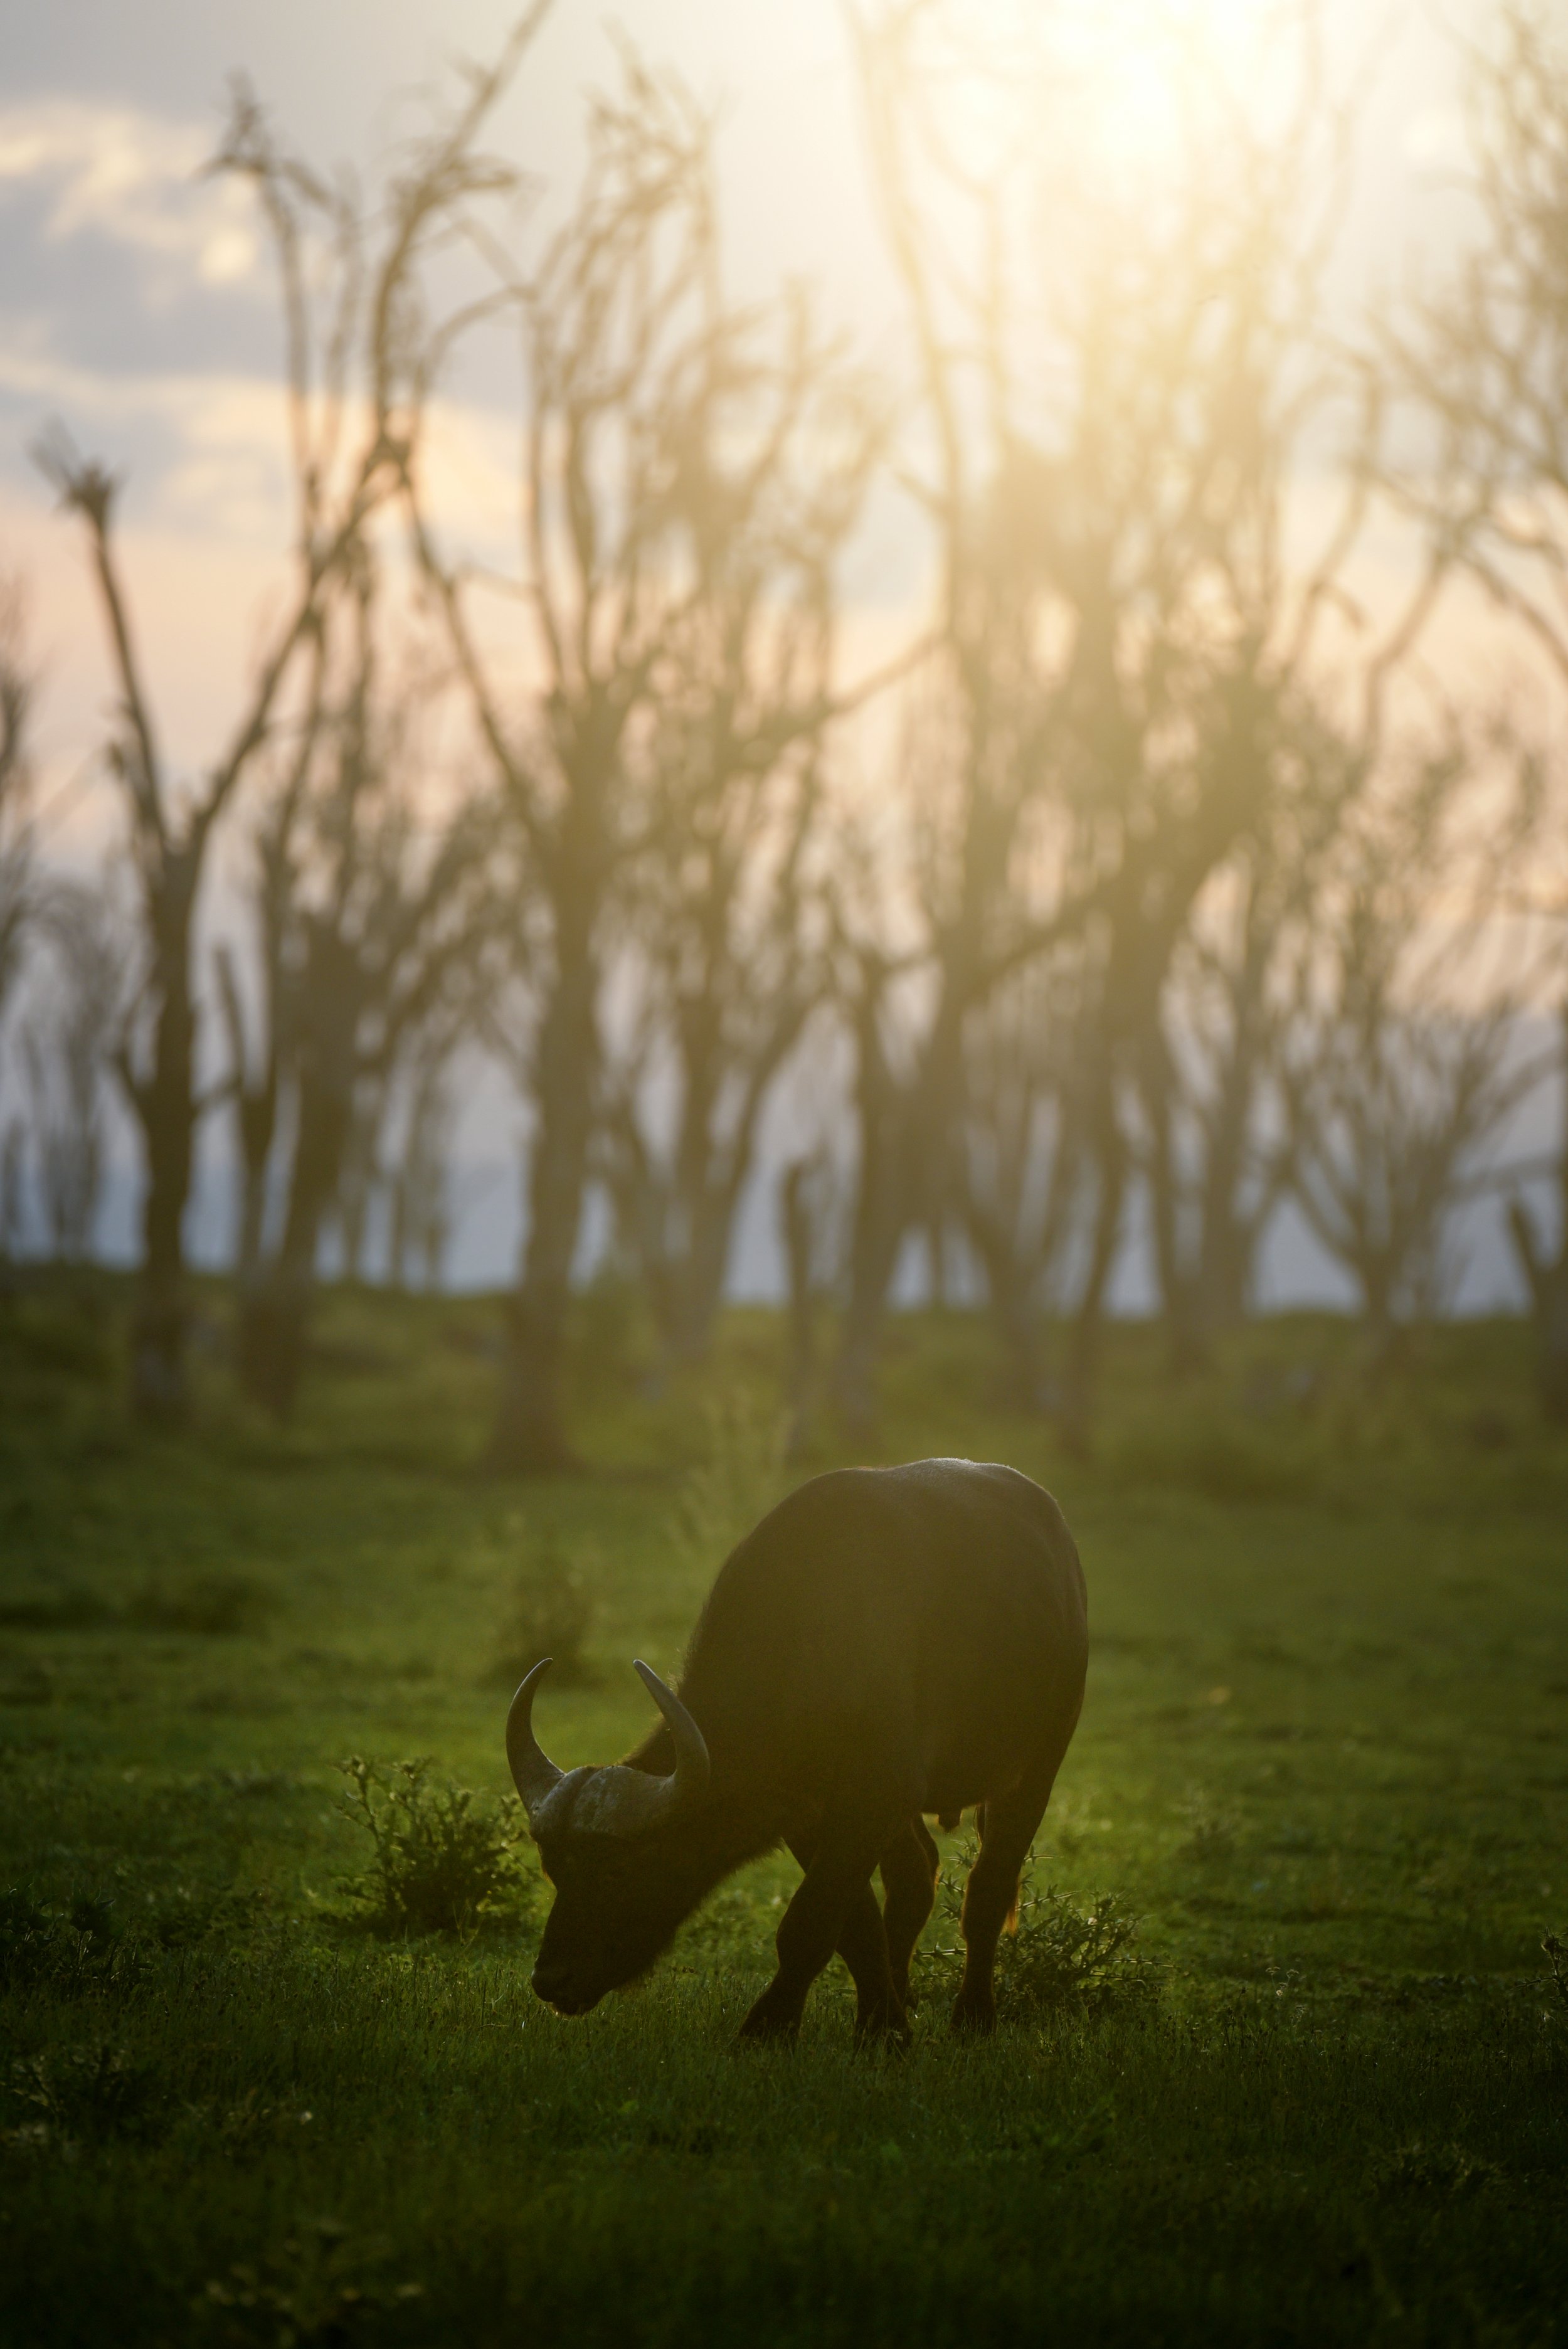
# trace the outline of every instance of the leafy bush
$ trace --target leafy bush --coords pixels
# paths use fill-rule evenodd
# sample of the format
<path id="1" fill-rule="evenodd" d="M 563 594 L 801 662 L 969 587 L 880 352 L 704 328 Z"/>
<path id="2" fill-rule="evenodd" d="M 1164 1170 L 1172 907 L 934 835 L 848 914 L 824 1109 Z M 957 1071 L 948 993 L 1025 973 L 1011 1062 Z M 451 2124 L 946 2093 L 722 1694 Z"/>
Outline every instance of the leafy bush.
<path id="1" fill-rule="evenodd" d="M 1100 1895 L 1088 1909 L 1078 1909 L 1066 1895 L 1047 1886 L 1044 1890 L 1021 1892 L 1016 1933 L 1005 1937 L 998 1971 L 1000 1996 L 1006 2009 L 1021 2013 L 1074 2004 L 1097 2012 L 1149 2002 L 1157 1993 L 1158 1979 L 1154 1966 L 1136 1951 L 1138 1924 L 1112 1893 Z"/>
<path id="2" fill-rule="evenodd" d="M 583 1651 L 596 1615 L 596 1599 L 579 1565 L 565 1554 L 555 1537 L 547 1536 L 528 1553 L 512 1583 L 508 1608 L 498 1630 L 490 1678 L 512 1688 L 542 1658 L 552 1657 L 556 1677 L 562 1680 L 586 1680 L 591 1672 Z"/>
<path id="3" fill-rule="evenodd" d="M 428 1758 L 401 1762 L 387 1772 L 354 1755 L 340 1765 L 350 1790 L 338 1799 L 340 1811 L 368 1839 L 371 1854 L 366 1871 L 350 1888 L 362 1914 L 374 1930 L 391 1934 L 471 1931 L 483 1916 L 496 1912 L 505 1894 L 521 1891 L 523 1881 L 515 1856 L 523 1836 L 521 1806 L 513 1796 L 505 1798 L 495 1812 L 479 1809 L 469 1790 L 431 1785 Z"/>
<path id="4" fill-rule="evenodd" d="M 997 1951 L 996 1982 L 998 2010 L 1003 2018 L 1024 2021 L 1047 2012 L 1072 2008 L 1096 2013 L 1150 2002 L 1159 1992 L 1159 1970 L 1137 1951 L 1138 1922 L 1111 1894 L 1101 1895 L 1085 1909 L 1054 1888 L 1034 1889 L 1032 1854 L 1022 1873 L 1015 1930 L 1003 1932 Z M 978 1853 L 977 1839 L 970 1837 L 938 1886 L 942 1929 L 956 1936 L 962 1911 L 963 1883 Z M 923 1952 L 925 1963 L 949 1995 L 956 1990 L 965 1960 L 962 1942 L 955 1940 Z"/>

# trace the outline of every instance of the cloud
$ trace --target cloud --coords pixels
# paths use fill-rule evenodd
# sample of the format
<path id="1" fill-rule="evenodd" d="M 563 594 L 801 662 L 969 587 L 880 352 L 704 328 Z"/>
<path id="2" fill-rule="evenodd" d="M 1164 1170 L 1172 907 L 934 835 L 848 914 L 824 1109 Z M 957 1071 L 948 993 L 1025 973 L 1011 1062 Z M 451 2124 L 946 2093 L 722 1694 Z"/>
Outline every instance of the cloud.
<path id="1" fill-rule="evenodd" d="M 52 349 L 46 327 L 37 323 L 0 348 L 0 401 L 37 420 L 57 416 L 97 454 L 114 465 L 129 441 L 144 512 L 170 528 L 263 547 L 286 543 L 293 512 L 284 401 L 280 381 L 259 375 L 217 372 L 111 374 L 63 358 Z M 517 492 L 516 419 L 494 409 L 438 397 L 428 410 L 424 473 L 432 510 L 457 543 L 486 562 L 503 564 L 515 548 Z M 368 420 L 362 411 L 346 419 L 345 450 L 359 446 Z"/>
<path id="2" fill-rule="evenodd" d="M 167 120 L 139 110 L 64 98 L 0 109 L 0 186 L 43 191 L 49 200 L 45 233 L 54 243 L 96 233 L 157 260 L 173 261 L 211 287 L 245 283 L 257 274 L 260 248 L 250 192 L 237 181 L 201 177 L 214 145 L 209 129 Z"/>

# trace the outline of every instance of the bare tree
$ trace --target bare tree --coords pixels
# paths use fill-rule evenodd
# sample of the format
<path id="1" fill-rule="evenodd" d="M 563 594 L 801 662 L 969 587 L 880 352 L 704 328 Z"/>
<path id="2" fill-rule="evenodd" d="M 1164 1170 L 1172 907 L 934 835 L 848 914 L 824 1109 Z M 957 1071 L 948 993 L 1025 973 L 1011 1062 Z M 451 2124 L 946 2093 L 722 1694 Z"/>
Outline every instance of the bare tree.
<path id="1" fill-rule="evenodd" d="M 359 547 L 372 510 L 398 476 L 418 424 L 417 274 L 423 256 L 473 192 L 495 187 L 502 174 L 472 150 L 477 131 L 543 12 L 538 5 L 515 31 L 493 71 L 473 77 L 463 106 L 413 152 L 377 217 L 377 245 L 350 189 L 331 187 L 279 148 L 249 91 L 237 89 L 230 129 L 211 168 L 251 180 L 273 234 L 281 276 L 287 352 L 286 396 L 297 507 L 291 585 L 228 742 L 200 783 L 181 792 L 166 770 L 138 651 L 113 523 L 118 481 L 105 465 L 80 456 L 62 429 L 40 444 L 37 460 L 65 504 L 85 525 L 121 703 L 109 766 L 123 790 L 140 901 L 143 943 L 140 1009 L 119 1063 L 125 1094 L 140 1128 L 146 1164 L 140 1279 L 132 1342 L 132 1402 L 142 1414 L 178 1418 L 186 1405 L 183 1226 L 196 1128 L 206 1103 L 198 1089 L 198 1014 L 192 978 L 192 938 L 210 842 L 218 821 L 273 736 L 320 620 L 323 597 Z"/>
<path id="2" fill-rule="evenodd" d="M 786 1275 L 788 1333 L 786 1386 L 789 1413 L 784 1456 L 792 1461 L 803 1456 L 810 1444 L 819 1397 L 819 1325 L 823 1305 L 831 1299 L 841 1268 L 842 1201 L 841 1174 L 825 1142 L 820 1139 L 812 1147 L 789 1161 L 779 1174 L 777 1195 L 778 1230 Z"/>
<path id="3" fill-rule="evenodd" d="M 29 735 L 36 692 L 36 674 L 27 649 L 25 593 L 18 579 L 0 577 L 0 1018 L 20 965 L 26 924 L 32 907 L 35 864 L 29 806 L 31 777 Z"/>
<path id="4" fill-rule="evenodd" d="M 1293 1190 L 1315 1234 L 1357 1284 L 1375 1362 L 1387 1361 L 1400 1333 L 1446 1303 L 1453 1272 L 1447 1247 L 1452 1212 L 1511 1112 L 1539 1080 L 1540 1066 L 1511 1047 L 1521 1002 L 1518 982 L 1499 984 L 1473 908 L 1494 899 L 1501 858 L 1496 809 L 1487 818 L 1491 840 L 1464 874 L 1459 817 L 1468 770 L 1451 750 L 1420 761 L 1413 781 L 1369 803 L 1349 826 L 1315 905 L 1280 1068 L 1291 1127 Z"/>
<path id="5" fill-rule="evenodd" d="M 1176 1369 L 1202 1366 L 1217 1336 L 1240 1321 L 1251 1305 L 1256 1263 L 1264 1235 L 1291 1183 L 1294 1141 L 1281 1091 L 1280 1059 L 1286 1032 L 1290 974 L 1313 915 L 1324 864 L 1369 780 L 1369 738 L 1349 736 L 1329 709 L 1297 693 L 1291 730 L 1277 740 L 1275 770 L 1248 832 L 1201 895 L 1171 965 L 1158 1012 L 1145 1037 L 1137 1069 L 1142 1170 L 1148 1187 L 1155 1260 Z"/>
<path id="6" fill-rule="evenodd" d="M 388 1081 L 379 1067 L 356 1087 L 329 1217 L 338 1236 L 343 1277 L 355 1282 L 364 1278 L 375 1203 L 386 1179 L 379 1154 L 387 1110 Z"/>
<path id="7" fill-rule="evenodd" d="M 1561 1042 L 1557 1070 L 1563 1133 L 1553 1186 L 1556 1195 L 1556 1235 L 1543 1229 L 1523 1194 L 1516 1192 L 1508 1203 L 1508 1227 L 1528 1286 L 1537 1336 L 1537 1378 L 1542 1406 L 1553 1422 L 1568 1425 L 1568 1007 L 1560 1013 Z"/>
<path id="8" fill-rule="evenodd" d="M 19 1116 L 9 1121 L 0 1132 L 0 1302 L 4 1302 L 9 1285 L 9 1270 L 21 1248 L 24 1234 L 24 1196 L 26 1130 Z"/>
<path id="9" fill-rule="evenodd" d="M 419 1285 L 431 1293 L 440 1288 L 452 1227 L 452 1141 L 455 1118 L 454 1061 L 463 1038 L 463 1023 L 448 1019 L 432 1024 L 418 1040 L 410 1056 L 407 1115 L 400 1147 L 391 1179 L 392 1216 L 389 1255 L 392 1278 L 403 1288 Z"/>
<path id="10" fill-rule="evenodd" d="M 19 579 L 0 579 L 0 1021 L 22 962 L 26 930 L 34 908 L 35 857 L 31 816 L 30 727 L 36 696 L 36 675 L 27 649 L 25 594 Z M 0 1268 L 8 1266 L 21 1246 L 24 1215 L 25 1132 L 19 1114 L 0 1120 Z"/>
<path id="11" fill-rule="evenodd" d="M 1465 58 L 1480 234 L 1444 282 L 1418 291 L 1402 314 L 1380 322 L 1367 363 L 1391 384 L 1395 421 L 1415 429 L 1389 440 L 1382 478 L 1398 504 L 1423 525 L 1444 563 L 1478 583 L 1497 609 L 1517 620 L 1561 686 L 1568 686 L 1568 50 L 1559 13 L 1537 0 L 1504 0 Z M 1548 1232 L 1522 1198 L 1510 1203 L 1507 1224 L 1533 1308 L 1542 1399 L 1553 1418 L 1568 1421 L 1568 1110 L 1554 1187 L 1563 1203 L 1555 1234 Z M 1533 909 L 1561 926 L 1568 897 L 1534 896 Z"/>
<path id="12" fill-rule="evenodd" d="M 966 1022 L 962 1191 L 965 1231 L 985 1273 L 991 1312 L 1003 1342 L 1014 1399 L 1026 1408 L 1040 1409 L 1057 1401 L 1047 1348 L 1047 1322 L 1068 1299 L 1096 1202 L 1096 1165 L 1085 1130 L 1084 1030 L 1092 1019 L 1102 975 L 1091 948 L 1080 940 L 1052 956 L 1037 958 L 992 992 Z"/>
<path id="13" fill-rule="evenodd" d="M 603 999 L 612 909 L 624 905 L 626 873 L 653 849 L 663 816 L 709 823 L 707 879 L 696 878 L 683 918 L 688 941 L 705 893 L 722 926 L 705 949 L 719 985 L 740 944 L 723 827 L 777 782 L 780 761 L 827 719 L 816 613 L 762 610 L 769 578 L 753 564 L 749 542 L 777 500 L 777 471 L 817 401 L 809 347 L 769 374 L 757 355 L 753 322 L 727 305 L 721 288 L 708 124 L 679 84 L 653 77 L 628 53 L 620 96 L 593 104 L 586 174 L 575 204 L 533 268 L 502 278 L 521 328 L 526 374 L 522 498 L 524 657 L 545 679 L 537 725 L 511 723 L 475 629 L 467 579 L 439 553 L 414 500 L 420 555 L 442 600 L 484 733 L 530 852 L 531 895 L 522 931 L 532 1012 L 525 1081 L 532 1116 L 525 1241 L 489 1458 L 495 1468 L 548 1469 L 570 1456 L 562 1401 L 565 1316 L 604 1070 Z M 682 1190 L 706 1185 L 717 1211 L 749 1147 L 749 1112 L 720 1130 L 704 1087 L 728 1084 L 737 1064 L 734 1036 L 722 1031 L 699 1069 L 688 1057 Z M 830 546 L 842 533 L 827 499 L 844 470 L 834 462 L 805 518 Z M 742 675 L 757 627 L 769 638 L 771 668 Z M 794 566 L 809 581 L 822 565 L 808 542 Z M 778 1050 L 765 1040 L 744 1047 L 751 1070 Z M 694 1296 L 712 1286 L 707 1265 L 691 1258 Z"/>
<path id="14" fill-rule="evenodd" d="M 234 1269 L 240 1293 L 250 1291 L 259 1277 L 272 1164 L 282 1096 L 284 1068 L 290 1050 L 288 1021 L 296 834 L 304 794 L 325 721 L 327 627 L 314 631 L 303 713 L 293 740 L 249 845 L 249 885 L 245 892 L 253 920 L 253 981 L 248 1000 L 231 941 L 218 944 L 213 963 L 230 1071 L 223 1090 L 233 1107 L 239 1152 Z"/>
<path id="15" fill-rule="evenodd" d="M 818 341 L 798 298 L 782 316 L 779 356 L 739 333 L 684 428 L 679 502 L 694 558 L 691 589 L 648 742 L 648 847 L 627 874 L 636 1010 L 627 1048 L 610 1057 L 605 1081 L 607 1164 L 624 1244 L 646 1282 L 666 1358 L 691 1361 L 704 1354 L 725 1280 L 737 1208 L 753 1164 L 757 1126 L 770 1088 L 823 991 L 827 975 L 820 864 L 824 845 L 821 729 L 834 710 L 839 559 L 858 517 L 882 437 L 878 401 Z"/>
<path id="16" fill-rule="evenodd" d="M 101 895 L 58 883 L 50 891 L 39 919 L 45 949 L 32 984 L 36 1009 L 23 1030 L 22 1047 L 27 1075 L 39 1193 L 50 1255 L 57 1262 L 78 1264 L 91 1253 L 105 1169 L 103 1098 L 123 1017 L 127 959 L 124 942 Z"/>
<path id="17" fill-rule="evenodd" d="M 294 802 L 278 887 L 283 924 L 280 1082 L 290 1093 L 289 1145 L 281 1232 L 242 1297 L 240 1372 L 248 1393 L 280 1415 L 292 1410 L 302 1369 L 323 1229 L 340 1201 L 345 1165 L 358 1126 L 376 1122 L 399 1057 L 425 1024 L 447 1012 L 469 984 L 496 926 L 490 864 L 495 826 L 481 799 L 463 796 L 446 821 L 434 823 L 418 802 L 430 781 L 419 699 L 389 699 L 380 689 L 373 572 L 359 570 L 346 626 L 351 641 L 342 692 L 316 730 L 315 756 Z"/>
<path id="18" fill-rule="evenodd" d="M 1293 455 L 1329 398 L 1316 333 L 1318 282 L 1336 217 L 1346 129 L 1313 74 L 1310 20 L 1298 109 L 1284 125 L 1250 123 L 1213 81 L 1158 200 L 1120 206 L 1100 188 L 1078 190 L 1070 238 L 1046 239 L 1028 173 L 964 166 L 947 95 L 978 75 L 994 114 L 997 77 L 975 62 L 959 11 L 907 0 L 861 35 L 873 161 L 914 338 L 928 463 L 918 480 L 938 554 L 940 655 L 923 762 L 908 761 L 918 935 L 856 957 L 866 977 L 920 969 L 923 1007 L 901 1042 L 874 1033 L 899 988 L 860 1005 L 862 1197 L 839 1367 L 840 1402 L 852 1421 L 866 1418 L 882 1308 L 906 1230 L 948 1214 L 975 1155 L 961 1151 L 965 1037 L 994 991 L 1032 957 L 1084 937 L 1099 983 L 1078 1010 L 1075 1134 L 1092 1164 L 1092 1216 L 1080 1252 L 1061 1393 L 1068 1425 L 1081 1432 L 1092 1395 L 1102 1313 L 1136 1161 L 1130 1112 L 1175 948 L 1203 885 L 1256 818 L 1273 783 L 1293 697 L 1318 654 L 1364 502 L 1354 480 L 1314 557 L 1286 564 L 1283 508 Z M 1423 593 L 1367 667 L 1368 731 L 1380 679 L 1414 625 Z"/>

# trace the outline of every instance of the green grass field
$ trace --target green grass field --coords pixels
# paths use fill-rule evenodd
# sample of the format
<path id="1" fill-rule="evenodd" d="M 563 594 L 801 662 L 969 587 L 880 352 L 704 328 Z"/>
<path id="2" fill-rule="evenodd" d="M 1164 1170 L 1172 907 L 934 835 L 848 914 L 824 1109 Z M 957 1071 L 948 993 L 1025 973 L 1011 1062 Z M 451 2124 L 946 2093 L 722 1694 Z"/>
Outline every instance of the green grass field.
<path id="1" fill-rule="evenodd" d="M 645 1984 L 568 2023 L 532 2001 L 527 1976 L 544 1893 L 527 1856 L 468 1932 L 400 1938 L 374 1930 L 356 1895 L 369 1845 L 338 1809 L 342 1759 L 433 1756 L 433 1778 L 502 1801 L 506 1653 L 519 1577 L 545 1566 L 593 1600 L 583 1675 L 542 1696 L 539 1726 L 560 1763 L 610 1758 L 646 1725 L 632 1654 L 671 1669 L 727 1541 L 773 1496 L 781 1330 L 766 1313 L 732 1315 L 708 1380 L 647 1399 L 613 1298 L 583 1307 L 577 1413 L 593 1473 L 546 1485 L 495 1486 L 473 1475 L 492 1378 L 486 1306 L 333 1296 L 299 1426 L 278 1434 L 241 1413 L 206 1329 L 201 1428 L 178 1443 L 134 1435 L 118 1409 L 118 1291 L 32 1293 L 0 1309 L 0 2333 L 8 2344 L 212 2343 L 1551 2343 L 1568 2340 L 1568 1972 L 1555 1982 L 1542 1937 L 1568 1932 L 1568 1445 L 1536 1426 L 1522 1332 L 1503 1323 L 1441 1330 L 1393 1385 L 1369 1392 L 1349 1331 L 1326 1319 L 1262 1324 L 1204 1387 L 1171 1391 L 1152 1331 L 1115 1331 L 1103 1435 L 1089 1463 L 1062 1458 L 1047 1430 L 997 1410 L 985 1332 L 962 1317 L 901 1321 L 887 1361 L 884 1458 L 943 1452 L 1010 1460 L 1058 1494 L 1084 1553 L 1094 1638 L 1087 1712 L 1044 1829 L 995 2042 L 954 2044 L 944 2030 L 951 1915 L 934 1919 L 912 2053 L 857 2054 L 847 1976 L 823 1978 L 793 2054 L 734 2047 L 795 1869 L 768 1859 L 720 1891 Z"/>

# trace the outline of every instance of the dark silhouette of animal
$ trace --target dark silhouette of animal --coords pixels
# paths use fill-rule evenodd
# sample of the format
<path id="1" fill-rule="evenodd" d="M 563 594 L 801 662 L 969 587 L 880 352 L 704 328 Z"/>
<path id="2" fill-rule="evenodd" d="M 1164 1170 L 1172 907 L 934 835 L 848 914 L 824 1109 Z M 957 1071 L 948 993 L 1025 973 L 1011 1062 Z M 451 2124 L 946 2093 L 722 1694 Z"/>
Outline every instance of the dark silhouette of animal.
<path id="1" fill-rule="evenodd" d="M 1009 1467 L 932 1459 L 898 1467 L 834 1471 L 803 1485 L 765 1516 L 722 1567 L 694 1634 L 678 1697 L 641 1661 L 634 1665 L 665 1720 L 623 1764 L 560 1772 L 538 1745 L 530 1719 L 543 1661 L 517 1690 L 507 1724 L 508 1760 L 555 1895 L 531 1982 L 557 2012 L 578 2015 L 650 1966 L 687 1915 L 722 1878 L 766 1848 L 786 1843 L 805 1871 L 777 1932 L 778 1972 L 745 2018 L 743 2036 L 792 2037 L 812 1982 L 837 1949 L 857 1985 L 859 2035 L 904 2038 L 911 1954 L 934 1903 L 938 1854 L 922 1814 L 949 1822 L 978 1805 L 981 1847 L 963 1899 L 965 1963 L 953 2013 L 954 2028 L 994 2028 L 993 1966 L 998 1936 L 1016 1902 L 1020 1870 L 1080 1713 L 1087 1661 L 1086 1592 L 1077 1548 L 1055 1500 Z M 880 1868 L 885 1899 L 879 1910 L 871 1878 Z"/>

